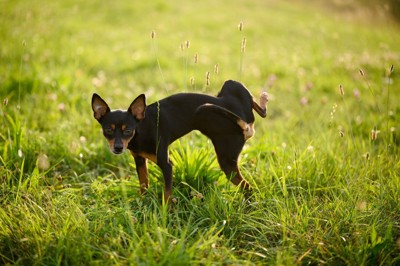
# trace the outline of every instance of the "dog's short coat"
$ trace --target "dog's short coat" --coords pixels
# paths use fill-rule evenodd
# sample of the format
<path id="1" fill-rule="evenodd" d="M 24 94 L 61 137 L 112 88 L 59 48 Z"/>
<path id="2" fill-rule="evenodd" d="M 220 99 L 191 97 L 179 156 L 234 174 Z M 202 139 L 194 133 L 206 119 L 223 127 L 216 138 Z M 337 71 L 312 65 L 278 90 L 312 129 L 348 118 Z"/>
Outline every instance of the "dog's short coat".
<path id="1" fill-rule="evenodd" d="M 132 102 L 127 111 L 111 111 L 106 102 L 98 94 L 93 94 L 92 105 L 94 116 L 102 126 L 104 135 L 108 141 L 111 151 L 117 154 L 129 149 L 134 158 L 142 192 L 148 188 L 148 179 L 147 158 L 159 166 L 162 171 L 164 179 L 164 198 L 167 202 L 172 192 L 172 167 L 168 153 L 168 147 L 172 142 L 193 130 L 198 130 L 208 137 L 213 143 L 220 167 L 233 183 L 249 190 L 250 186 L 242 176 L 238 167 L 238 158 L 246 140 L 254 135 L 254 120 L 253 109 L 262 117 L 266 117 L 266 104 L 268 100 L 265 92 L 261 94 L 260 104 L 256 103 L 250 93 L 241 83 L 230 80 L 225 82 L 217 97 L 194 93 L 181 93 L 169 96 L 146 107 L 145 95 L 141 94 Z"/>

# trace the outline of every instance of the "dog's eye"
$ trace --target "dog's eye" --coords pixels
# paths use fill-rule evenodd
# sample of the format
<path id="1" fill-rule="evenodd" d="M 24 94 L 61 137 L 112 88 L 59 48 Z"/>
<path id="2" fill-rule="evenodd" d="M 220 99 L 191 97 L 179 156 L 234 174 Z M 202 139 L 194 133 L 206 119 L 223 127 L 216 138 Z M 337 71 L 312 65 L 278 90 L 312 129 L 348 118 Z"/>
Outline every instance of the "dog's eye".
<path id="1" fill-rule="evenodd" d="M 112 135 L 114 132 L 115 131 L 111 128 L 106 128 L 105 130 L 104 128 L 104 133 L 108 135 Z"/>
<path id="2" fill-rule="evenodd" d="M 123 134 L 126 135 L 132 135 L 133 134 L 133 130 L 127 129 L 123 131 Z"/>

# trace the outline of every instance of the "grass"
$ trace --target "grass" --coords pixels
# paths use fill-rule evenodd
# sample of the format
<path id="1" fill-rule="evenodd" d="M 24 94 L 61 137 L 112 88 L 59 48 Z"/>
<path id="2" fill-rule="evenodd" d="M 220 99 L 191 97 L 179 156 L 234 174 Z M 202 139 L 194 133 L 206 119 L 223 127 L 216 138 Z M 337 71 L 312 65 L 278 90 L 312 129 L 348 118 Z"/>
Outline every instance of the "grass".
<path id="1" fill-rule="evenodd" d="M 386 16 L 372 22 L 360 12 L 354 17 L 323 5 L 311 8 L 307 2 L 249 0 L 244 3 L 202 1 L 184 5 L 178 2 L 149 1 L 132 4 L 128 1 L 109 2 L 75 1 L 3 1 L 0 13 L 0 124 L 0 260 L 1 264 L 32 265 L 85 264 L 180 265 L 198 264 L 269 265 L 318 264 L 339 265 L 396 265 L 400 263 L 400 237 L 399 88 L 400 31 L 398 26 Z M 162 175 L 155 165 L 149 164 L 151 186 L 147 194 L 138 195 L 139 187 L 133 161 L 128 154 L 114 156 L 109 151 L 91 111 L 90 100 L 92 92 L 100 93 L 115 108 L 125 108 L 139 93 L 146 93 L 149 103 L 176 92 L 192 91 L 216 94 L 225 79 L 239 79 L 257 96 L 264 87 L 271 96 L 268 118 L 256 120 L 256 135 L 247 142 L 239 163 L 244 175 L 254 188 L 254 193 L 247 197 L 227 181 L 217 164 L 210 141 L 194 132 L 172 145 L 171 157 L 174 163 L 174 205 L 161 205 Z"/>

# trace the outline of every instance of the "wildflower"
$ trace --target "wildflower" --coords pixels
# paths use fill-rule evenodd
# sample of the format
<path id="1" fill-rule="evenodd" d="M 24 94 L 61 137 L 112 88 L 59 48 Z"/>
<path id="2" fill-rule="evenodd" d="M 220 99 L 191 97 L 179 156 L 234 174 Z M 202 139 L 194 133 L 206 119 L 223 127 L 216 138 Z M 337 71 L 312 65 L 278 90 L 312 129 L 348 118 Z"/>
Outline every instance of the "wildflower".
<path id="1" fill-rule="evenodd" d="M 311 145 L 310 144 L 307 148 L 308 152 L 313 152 L 314 151 L 314 147 Z"/>
<path id="2" fill-rule="evenodd" d="M 21 149 L 18 149 L 18 155 L 21 159 L 23 157 L 23 153 Z"/>
<path id="3" fill-rule="evenodd" d="M 58 106 L 58 110 L 61 112 L 65 112 L 66 108 L 65 109 L 65 104 L 64 103 L 60 103 Z"/>
<path id="4" fill-rule="evenodd" d="M 271 74 L 270 76 L 269 74 L 267 86 L 269 87 L 273 87 L 272 86 L 275 82 L 277 80 L 277 76 L 273 74 Z"/>
<path id="5" fill-rule="evenodd" d="M 356 88 L 353 92 L 354 97 L 359 100 L 360 98 L 360 91 L 357 89 Z"/>
<path id="6" fill-rule="evenodd" d="M 300 100 L 301 105 L 305 106 L 306 105 L 308 104 L 308 99 L 306 97 L 302 97 Z"/>
<path id="7" fill-rule="evenodd" d="M 48 169 L 49 169 L 50 165 L 49 159 L 47 155 L 42 153 L 40 154 L 39 155 L 37 160 L 38 168 L 43 171 L 44 171 Z"/>
<path id="8" fill-rule="evenodd" d="M 367 209 L 367 202 L 365 201 L 359 201 L 356 206 L 357 210 L 362 211 L 368 210 Z"/>
<path id="9" fill-rule="evenodd" d="M 312 82 L 308 82 L 305 86 L 304 91 L 310 91 L 313 87 L 313 83 Z"/>
<path id="10" fill-rule="evenodd" d="M 56 101 L 58 97 L 57 94 L 53 93 L 49 93 L 51 94 L 48 94 L 48 99 L 52 101 Z"/>
<path id="11" fill-rule="evenodd" d="M 102 83 L 100 79 L 96 77 L 92 79 L 92 83 L 96 88 L 100 87 Z"/>
<path id="12" fill-rule="evenodd" d="M 202 193 L 197 193 L 196 197 L 199 199 L 203 199 L 203 197 L 204 197 Z"/>

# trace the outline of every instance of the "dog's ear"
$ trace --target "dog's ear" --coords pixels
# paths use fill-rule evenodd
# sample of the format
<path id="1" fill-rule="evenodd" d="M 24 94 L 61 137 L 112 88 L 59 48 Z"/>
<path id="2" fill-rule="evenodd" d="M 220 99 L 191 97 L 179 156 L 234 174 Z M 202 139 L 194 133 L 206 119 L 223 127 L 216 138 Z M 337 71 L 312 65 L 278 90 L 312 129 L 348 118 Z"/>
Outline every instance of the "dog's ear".
<path id="1" fill-rule="evenodd" d="M 92 97 L 92 109 L 94 113 L 94 117 L 100 122 L 101 118 L 107 113 L 110 112 L 110 109 L 107 104 L 98 94 L 94 93 Z"/>
<path id="2" fill-rule="evenodd" d="M 143 94 L 141 94 L 133 101 L 128 109 L 128 112 L 134 116 L 137 120 L 141 120 L 145 118 L 146 102 L 145 95 Z"/>

